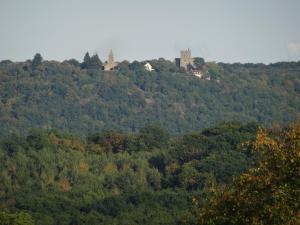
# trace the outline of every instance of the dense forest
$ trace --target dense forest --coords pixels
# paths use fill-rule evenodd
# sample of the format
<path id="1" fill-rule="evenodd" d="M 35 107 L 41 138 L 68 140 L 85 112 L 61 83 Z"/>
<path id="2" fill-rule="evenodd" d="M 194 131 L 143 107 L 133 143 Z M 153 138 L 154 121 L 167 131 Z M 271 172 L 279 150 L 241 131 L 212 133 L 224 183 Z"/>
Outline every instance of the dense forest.
<path id="1" fill-rule="evenodd" d="M 0 62 L 0 225 L 141 225 L 177 225 L 181 224 L 198 225 L 270 225 L 299 225 L 300 150 L 300 122 L 296 121 L 300 113 L 300 62 L 279 63 L 267 65 L 261 64 L 229 64 L 209 62 L 197 57 L 197 62 L 204 75 L 201 79 L 182 69 L 178 69 L 173 62 L 163 59 L 147 61 L 156 69 L 150 72 L 144 69 L 144 62 L 121 62 L 114 71 L 101 71 L 102 63 L 98 56 L 86 54 L 82 63 L 73 59 L 62 62 L 44 60 L 39 53 L 34 58 L 25 62 L 13 62 L 6 60 Z"/>
<path id="2" fill-rule="evenodd" d="M 177 68 L 173 62 L 163 59 L 149 61 L 155 70 L 151 72 L 144 70 L 144 62 L 135 61 L 130 63 L 126 61 L 121 62 L 115 71 L 105 72 L 100 69 L 102 64 L 97 55 L 92 56 L 86 55 L 82 63 L 73 59 L 62 62 L 50 61 L 44 61 L 38 53 L 33 59 L 25 62 L 13 62 L 6 60 L 0 62 L 0 134 L 6 136 L 13 133 L 21 135 L 33 128 L 56 129 L 84 136 L 100 131 L 111 130 L 129 132 L 137 132 L 148 123 L 159 123 L 173 134 L 181 134 L 210 127 L 224 121 L 258 122 L 268 127 L 274 123 L 282 125 L 295 120 L 299 115 L 300 107 L 300 62 L 278 63 L 268 65 L 260 64 L 229 64 L 208 62 L 201 66 L 206 72 L 204 79 L 200 79 L 181 69 Z"/>
<path id="3" fill-rule="evenodd" d="M 255 138 L 257 125 L 252 123 L 244 125 L 236 122 L 222 124 L 199 132 L 191 133 L 176 137 L 171 137 L 169 133 L 158 125 L 149 124 L 136 133 L 107 132 L 94 134 L 82 139 L 76 136 L 53 131 L 31 130 L 27 136 L 18 136 L 14 135 L 1 140 L 0 162 L 0 197 L 1 207 L 13 211 L 20 211 L 29 212 L 38 225 L 59 224 L 85 224 L 89 225 L 98 224 L 176 224 L 189 209 L 191 205 L 193 196 L 201 196 L 207 185 L 212 182 L 219 183 L 230 183 L 232 175 L 237 175 L 245 171 L 257 160 L 257 156 L 246 149 L 239 149 L 238 144 Z"/>
<path id="4" fill-rule="evenodd" d="M 67 225 L 120 224 L 124 225 L 189 224 L 235 225 L 250 224 L 297 225 L 300 220 L 299 214 L 300 148 L 300 123 L 284 129 L 274 128 L 266 131 L 254 123 L 243 124 L 236 122 L 229 122 L 196 132 L 175 136 L 170 135 L 168 131 L 156 124 L 148 124 L 138 132 L 131 133 L 113 132 L 102 132 L 93 134 L 84 139 L 77 136 L 52 130 L 31 130 L 27 136 L 11 135 L 0 140 L 0 225 Z"/>

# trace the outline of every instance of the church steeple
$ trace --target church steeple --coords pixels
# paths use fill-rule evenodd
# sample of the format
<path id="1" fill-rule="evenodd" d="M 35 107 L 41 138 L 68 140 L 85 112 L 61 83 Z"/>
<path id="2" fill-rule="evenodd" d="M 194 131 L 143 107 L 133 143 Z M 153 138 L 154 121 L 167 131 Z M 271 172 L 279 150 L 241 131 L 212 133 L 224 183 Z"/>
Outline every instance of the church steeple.
<path id="1" fill-rule="evenodd" d="M 108 58 L 108 63 L 110 64 L 114 64 L 114 58 L 112 49 L 111 48 Z"/>
<path id="2" fill-rule="evenodd" d="M 112 49 L 111 49 L 108 56 L 108 59 L 105 65 L 104 64 L 104 69 L 105 71 L 109 71 L 114 70 L 117 65 L 117 64 L 114 60 L 113 52 Z"/>

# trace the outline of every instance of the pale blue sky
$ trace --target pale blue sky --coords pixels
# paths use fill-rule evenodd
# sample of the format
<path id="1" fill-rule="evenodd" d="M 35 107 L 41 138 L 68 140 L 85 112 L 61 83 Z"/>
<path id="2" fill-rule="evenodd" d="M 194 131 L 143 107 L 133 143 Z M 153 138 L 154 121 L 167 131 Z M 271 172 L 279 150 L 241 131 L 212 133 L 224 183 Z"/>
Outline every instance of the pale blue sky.
<path id="1" fill-rule="evenodd" d="M 0 0 L 0 60 L 9 59 L 16 61 L 21 61 L 32 58 L 36 52 L 40 52 L 45 59 L 52 60 L 60 60 L 75 58 L 81 61 L 86 51 L 93 53 L 97 52 L 103 61 L 112 47 L 116 60 L 140 60 L 164 57 L 168 59 L 172 59 L 179 56 L 179 49 L 190 47 L 194 56 L 201 56 L 209 60 L 228 62 L 270 62 L 300 60 L 300 0 L 125 0 Z"/>

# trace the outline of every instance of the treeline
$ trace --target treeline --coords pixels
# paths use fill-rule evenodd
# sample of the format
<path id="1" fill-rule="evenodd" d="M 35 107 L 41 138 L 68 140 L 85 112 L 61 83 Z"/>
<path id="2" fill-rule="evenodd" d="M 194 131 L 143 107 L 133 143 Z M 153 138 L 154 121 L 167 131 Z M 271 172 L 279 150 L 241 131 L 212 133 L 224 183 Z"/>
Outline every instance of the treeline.
<path id="1" fill-rule="evenodd" d="M 246 122 L 258 122 L 270 127 L 274 123 L 281 125 L 286 124 L 294 120 L 299 116 L 300 94 L 300 62 L 280 63 L 267 65 L 261 64 L 229 64 L 209 62 L 202 64 L 211 80 L 200 79 L 187 73 L 183 70 L 179 70 L 173 62 L 162 58 L 149 61 L 155 70 L 151 72 L 144 70 L 144 62 L 120 62 L 116 71 L 106 72 L 98 69 L 102 63 L 97 55 L 91 56 L 87 53 L 82 63 L 73 59 L 60 62 L 42 60 L 42 56 L 38 54 L 31 60 L 15 63 L 7 60 L 0 62 L 0 135 L 5 136 L 11 133 L 23 134 L 33 127 L 48 129 L 56 129 L 85 136 L 100 130 L 120 130 L 124 132 L 136 132 L 143 128 L 147 123 L 152 122 L 160 123 L 173 134 L 181 134 L 210 127 L 222 121 L 236 120 Z"/>
<path id="2" fill-rule="evenodd" d="M 12 222 L 6 224 L 15 224 L 13 218 L 21 213 L 28 222 L 23 224 L 31 224 L 31 217 L 38 225 L 59 224 L 131 224 L 180 224 L 185 215 L 189 213 L 194 195 L 204 199 L 211 184 L 231 184 L 233 176 L 239 175 L 258 162 L 259 155 L 239 145 L 244 142 L 254 140 L 257 132 L 257 123 L 242 124 L 235 122 L 222 124 L 202 131 L 178 136 L 171 135 L 168 131 L 156 124 L 148 124 L 138 132 L 126 133 L 113 131 L 95 133 L 84 139 L 77 136 L 56 131 L 32 130 L 25 136 L 11 135 L 0 140 L 0 209 L 5 209 L 6 213 L 0 215 L 6 218 L 11 218 Z"/>

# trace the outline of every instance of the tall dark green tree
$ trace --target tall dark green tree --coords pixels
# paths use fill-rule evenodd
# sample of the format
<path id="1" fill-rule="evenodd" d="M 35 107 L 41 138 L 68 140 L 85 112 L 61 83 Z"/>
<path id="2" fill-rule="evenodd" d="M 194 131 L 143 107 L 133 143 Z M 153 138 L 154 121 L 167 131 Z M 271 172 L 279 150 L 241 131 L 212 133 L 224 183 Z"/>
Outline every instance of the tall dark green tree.
<path id="1" fill-rule="evenodd" d="M 88 69 L 98 69 L 102 68 L 102 63 L 98 55 L 99 54 L 97 54 L 93 55 L 90 59 L 90 66 L 89 64 Z"/>
<path id="2" fill-rule="evenodd" d="M 90 66 L 91 62 L 91 58 L 88 52 L 87 52 L 84 57 L 83 62 L 81 65 L 81 67 L 82 69 L 86 69 Z"/>
<path id="3" fill-rule="evenodd" d="M 32 68 L 32 69 L 36 69 L 38 67 L 42 64 L 43 59 L 40 53 L 36 53 L 33 59 L 31 64 Z"/>

